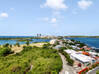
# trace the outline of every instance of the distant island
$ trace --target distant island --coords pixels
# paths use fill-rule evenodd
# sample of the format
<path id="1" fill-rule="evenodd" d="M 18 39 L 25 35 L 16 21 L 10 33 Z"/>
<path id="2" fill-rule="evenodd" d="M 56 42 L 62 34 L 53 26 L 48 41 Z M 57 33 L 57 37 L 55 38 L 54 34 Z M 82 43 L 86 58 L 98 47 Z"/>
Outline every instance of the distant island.
<path id="1" fill-rule="evenodd" d="M 99 36 L 64 36 L 65 38 L 69 38 L 67 37 L 72 38 L 99 38 Z"/>
<path id="2" fill-rule="evenodd" d="M 31 41 L 31 39 L 49 39 L 62 38 L 99 38 L 99 36 L 56 36 L 47 35 L 43 36 L 38 36 L 40 37 L 36 36 L 2 36 L 1 35 L 0 40 L 14 40 L 23 41 L 27 41 L 27 40 Z"/>

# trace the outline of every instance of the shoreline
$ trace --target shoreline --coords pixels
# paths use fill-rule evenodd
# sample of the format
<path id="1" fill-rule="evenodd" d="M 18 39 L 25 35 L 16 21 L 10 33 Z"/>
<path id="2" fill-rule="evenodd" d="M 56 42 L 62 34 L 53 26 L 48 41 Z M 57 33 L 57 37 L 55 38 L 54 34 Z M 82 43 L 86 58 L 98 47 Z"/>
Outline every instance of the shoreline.
<path id="1" fill-rule="evenodd" d="M 2 46 L 3 45 L 7 43 L 9 43 L 10 45 L 15 45 L 16 43 L 19 43 L 20 45 L 25 45 L 27 38 L 24 38 L 24 41 L 18 41 L 18 40 L 14 40 L 15 42 L 13 42 L 13 39 L 11 39 L 11 43 L 10 40 L 8 42 L 6 42 L 6 40 L 4 40 L 5 42 L 3 43 L 2 41 L 0 45 Z M 37 43 L 46 43 L 49 42 L 49 40 L 51 40 L 51 39 L 46 39 L 45 41 L 42 41 L 42 40 L 41 41 L 38 41 L 36 42 L 36 41 L 33 42 L 33 40 L 32 41 L 29 41 L 31 45 L 36 43 L 37 44 Z M 99 47 L 95 47 L 95 45 L 89 45 L 88 43 L 82 42 L 81 43 L 84 43 L 94 50 L 98 52 L 99 52 Z M 66 38 L 66 39 L 69 39 L 69 38 Z M 76 41 L 79 41 L 79 40 L 76 40 Z M 40 37 L 39 39 L 41 39 Z M 71 37 L 70 39 L 72 39 Z M 48 40 L 47 42 L 46 40 Z M 17 39 L 17 38 L 14 38 Z M 35 40 L 35 39 L 34 40 Z M 74 39 L 75 40 L 75 39 Z M 1 40 L 0 41 L 1 41 Z"/>

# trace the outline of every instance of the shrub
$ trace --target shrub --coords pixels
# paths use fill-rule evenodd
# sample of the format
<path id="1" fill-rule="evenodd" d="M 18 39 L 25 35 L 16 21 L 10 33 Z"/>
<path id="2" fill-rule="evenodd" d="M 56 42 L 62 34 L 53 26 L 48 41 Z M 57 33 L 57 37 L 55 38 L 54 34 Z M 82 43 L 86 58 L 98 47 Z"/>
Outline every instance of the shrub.
<path id="1" fill-rule="evenodd" d="M 61 51 L 68 49 L 65 47 L 61 47 L 60 50 L 63 50 Z"/>
<path id="2" fill-rule="evenodd" d="M 74 60 L 73 60 L 69 58 L 70 59 L 67 59 L 69 65 L 73 66 Z"/>
<path id="3" fill-rule="evenodd" d="M 56 45 L 57 44 L 53 44 L 52 47 L 55 47 Z"/>
<path id="4" fill-rule="evenodd" d="M 92 68 L 95 68 L 97 66 L 94 64 L 93 63 Z"/>
<path id="5" fill-rule="evenodd" d="M 10 45 L 10 48 L 12 48 L 12 45 Z"/>
<path id="6" fill-rule="evenodd" d="M 67 43 L 70 45 L 76 45 L 73 43 Z"/>
<path id="7" fill-rule="evenodd" d="M 86 45 L 83 43 L 78 43 L 80 44 L 79 47 L 81 48 Z"/>
<path id="8" fill-rule="evenodd" d="M 33 46 L 33 48 L 39 48 L 37 46 Z"/>
<path id="9" fill-rule="evenodd" d="M 28 39 L 26 42 L 27 47 L 29 44 L 30 44 Z"/>
<path id="10" fill-rule="evenodd" d="M 32 49 L 32 47 L 30 46 L 23 46 L 23 51 L 27 51 Z"/>
<path id="11" fill-rule="evenodd" d="M 8 47 L 9 45 L 9 43 L 7 43 L 2 46 L 4 47 Z"/>
<path id="12" fill-rule="evenodd" d="M 49 48 L 50 48 L 50 44 L 48 43 L 49 44 L 44 44 L 42 48 L 44 49 Z"/>
<path id="13" fill-rule="evenodd" d="M 66 60 L 70 66 L 73 66 L 74 61 L 70 58 L 69 54 L 65 53 L 64 54 L 66 58 Z"/>
<path id="14" fill-rule="evenodd" d="M 63 42 L 64 44 L 68 44 L 68 42 L 64 41 Z"/>
<path id="15" fill-rule="evenodd" d="M 70 40 L 73 42 L 75 42 L 75 40 L 73 39 Z"/>
<path id="16" fill-rule="evenodd" d="M 60 44 L 57 40 L 55 44 L 55 45 L 59 45 Z"/>
<path id="17" fill-rule="evenodd" d="M 85 51 L 84 47 L 83 49 L 79 50 L 81 51 Z"/>
<path id="18" fill-rule="evenodd" d="M 20 44 L 18 43 L 14 44 L 19 47 L 20 47 Z"/>
<path id="19" fill-rule="evenodd" d="M 68 63 L 68 65 L 73 66 L 74 60 L 71 59 L 68 53 L 64 52 L 64 50 L 59 50 L 59 52 L 63 54 L 65 56 L 66 60 Z"/>
<path id="20" fill-rule="evenodd" d="M 70 46 L 67 46 L 68 49 L 74 49 Z"/>
<path id="21" fill-rule="evenodd" d="M 97 69 L 96 74 L 99 74 L 99 70 L 98 71 Z"/>
<path id="22" fill-rule="evenodd" d="M 1 48 L 0 51 L 0 56 L 5 56 L 11 53 L 11 49 L 7 47 L 3 48 Z"/>
<path id="23" fill-rule="evenodd" d="M 65 47 L 61 47 L 59 50 L 60 54 L 61 53 L 68 48 Z"/>
<path id="24" fill-rule="evenodd" d="M 13 67 L 11 70 L 12 72 L 16 72 L 20 71 L 21 67 L 19 66 L 15 66 L 17 67 Z"/>
<path id="25" fill-rule="evenodd" d="M 11 74 L 48 74 L 54 71 L 58 72 L 56 74 L 60 73 L 59 72 L 62 68 L 62 61 L 58 53 L 53 49 L 48 49 L 36 48 L 28 46 L 24 46 L 23 49 L 25 49 L 21 52 L 16 54 L 10 55 L 6 57 L 0 57 L 0 74 L 8 74 L 6 73 Z M 33 67 L 30 69 L 28 68 Z M 22 52 L 25 51 L 24 53 Z M 54 74 L 53 72 L 52 74 Z"/>

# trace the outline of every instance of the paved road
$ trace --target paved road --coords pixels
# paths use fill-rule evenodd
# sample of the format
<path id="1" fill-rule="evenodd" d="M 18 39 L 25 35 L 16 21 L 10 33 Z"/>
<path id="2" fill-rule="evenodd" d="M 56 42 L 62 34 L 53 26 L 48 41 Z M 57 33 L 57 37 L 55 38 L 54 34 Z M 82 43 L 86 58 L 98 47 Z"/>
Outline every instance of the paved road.
<path id="1" fill-rule="evenodd" d="M 99 70 L 99 66 L 89 72 L 86 74 L 96 74 L 96 71 Z"/>
<path id="2" fill-rule="evenodd" d="M 74 67 L 72 67 L 68 65 L 67 64 L 66 58 L 64 56 L 64 54 L 63 56 L 60 52 L 59 54 L 61 57 L 63 64 L 63 68 L 61 72 L 58 73 L 61 74 L 77 74 L 73 68 Z"/>

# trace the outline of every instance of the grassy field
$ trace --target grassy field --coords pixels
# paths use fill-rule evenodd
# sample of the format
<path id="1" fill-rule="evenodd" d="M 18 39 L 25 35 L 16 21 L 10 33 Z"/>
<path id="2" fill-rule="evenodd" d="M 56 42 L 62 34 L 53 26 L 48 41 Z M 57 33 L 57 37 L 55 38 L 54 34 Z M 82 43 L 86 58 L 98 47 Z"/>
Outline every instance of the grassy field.
<path id="1" fill-rule="evenodd" d="M 55 73 L 56 71 L 56 74 L 58 74 L 59 70 L 60 71 L 62 67 L 62 62 L 60 56 L 59 56 L 57 51 L 53 49 L 45 49 L 38 47 L 25 46 L 21 52 L 16 54 L 11 54 L 7 56 L 0 56 L 0 74 L 49 74 L 54 71 Z"/>

